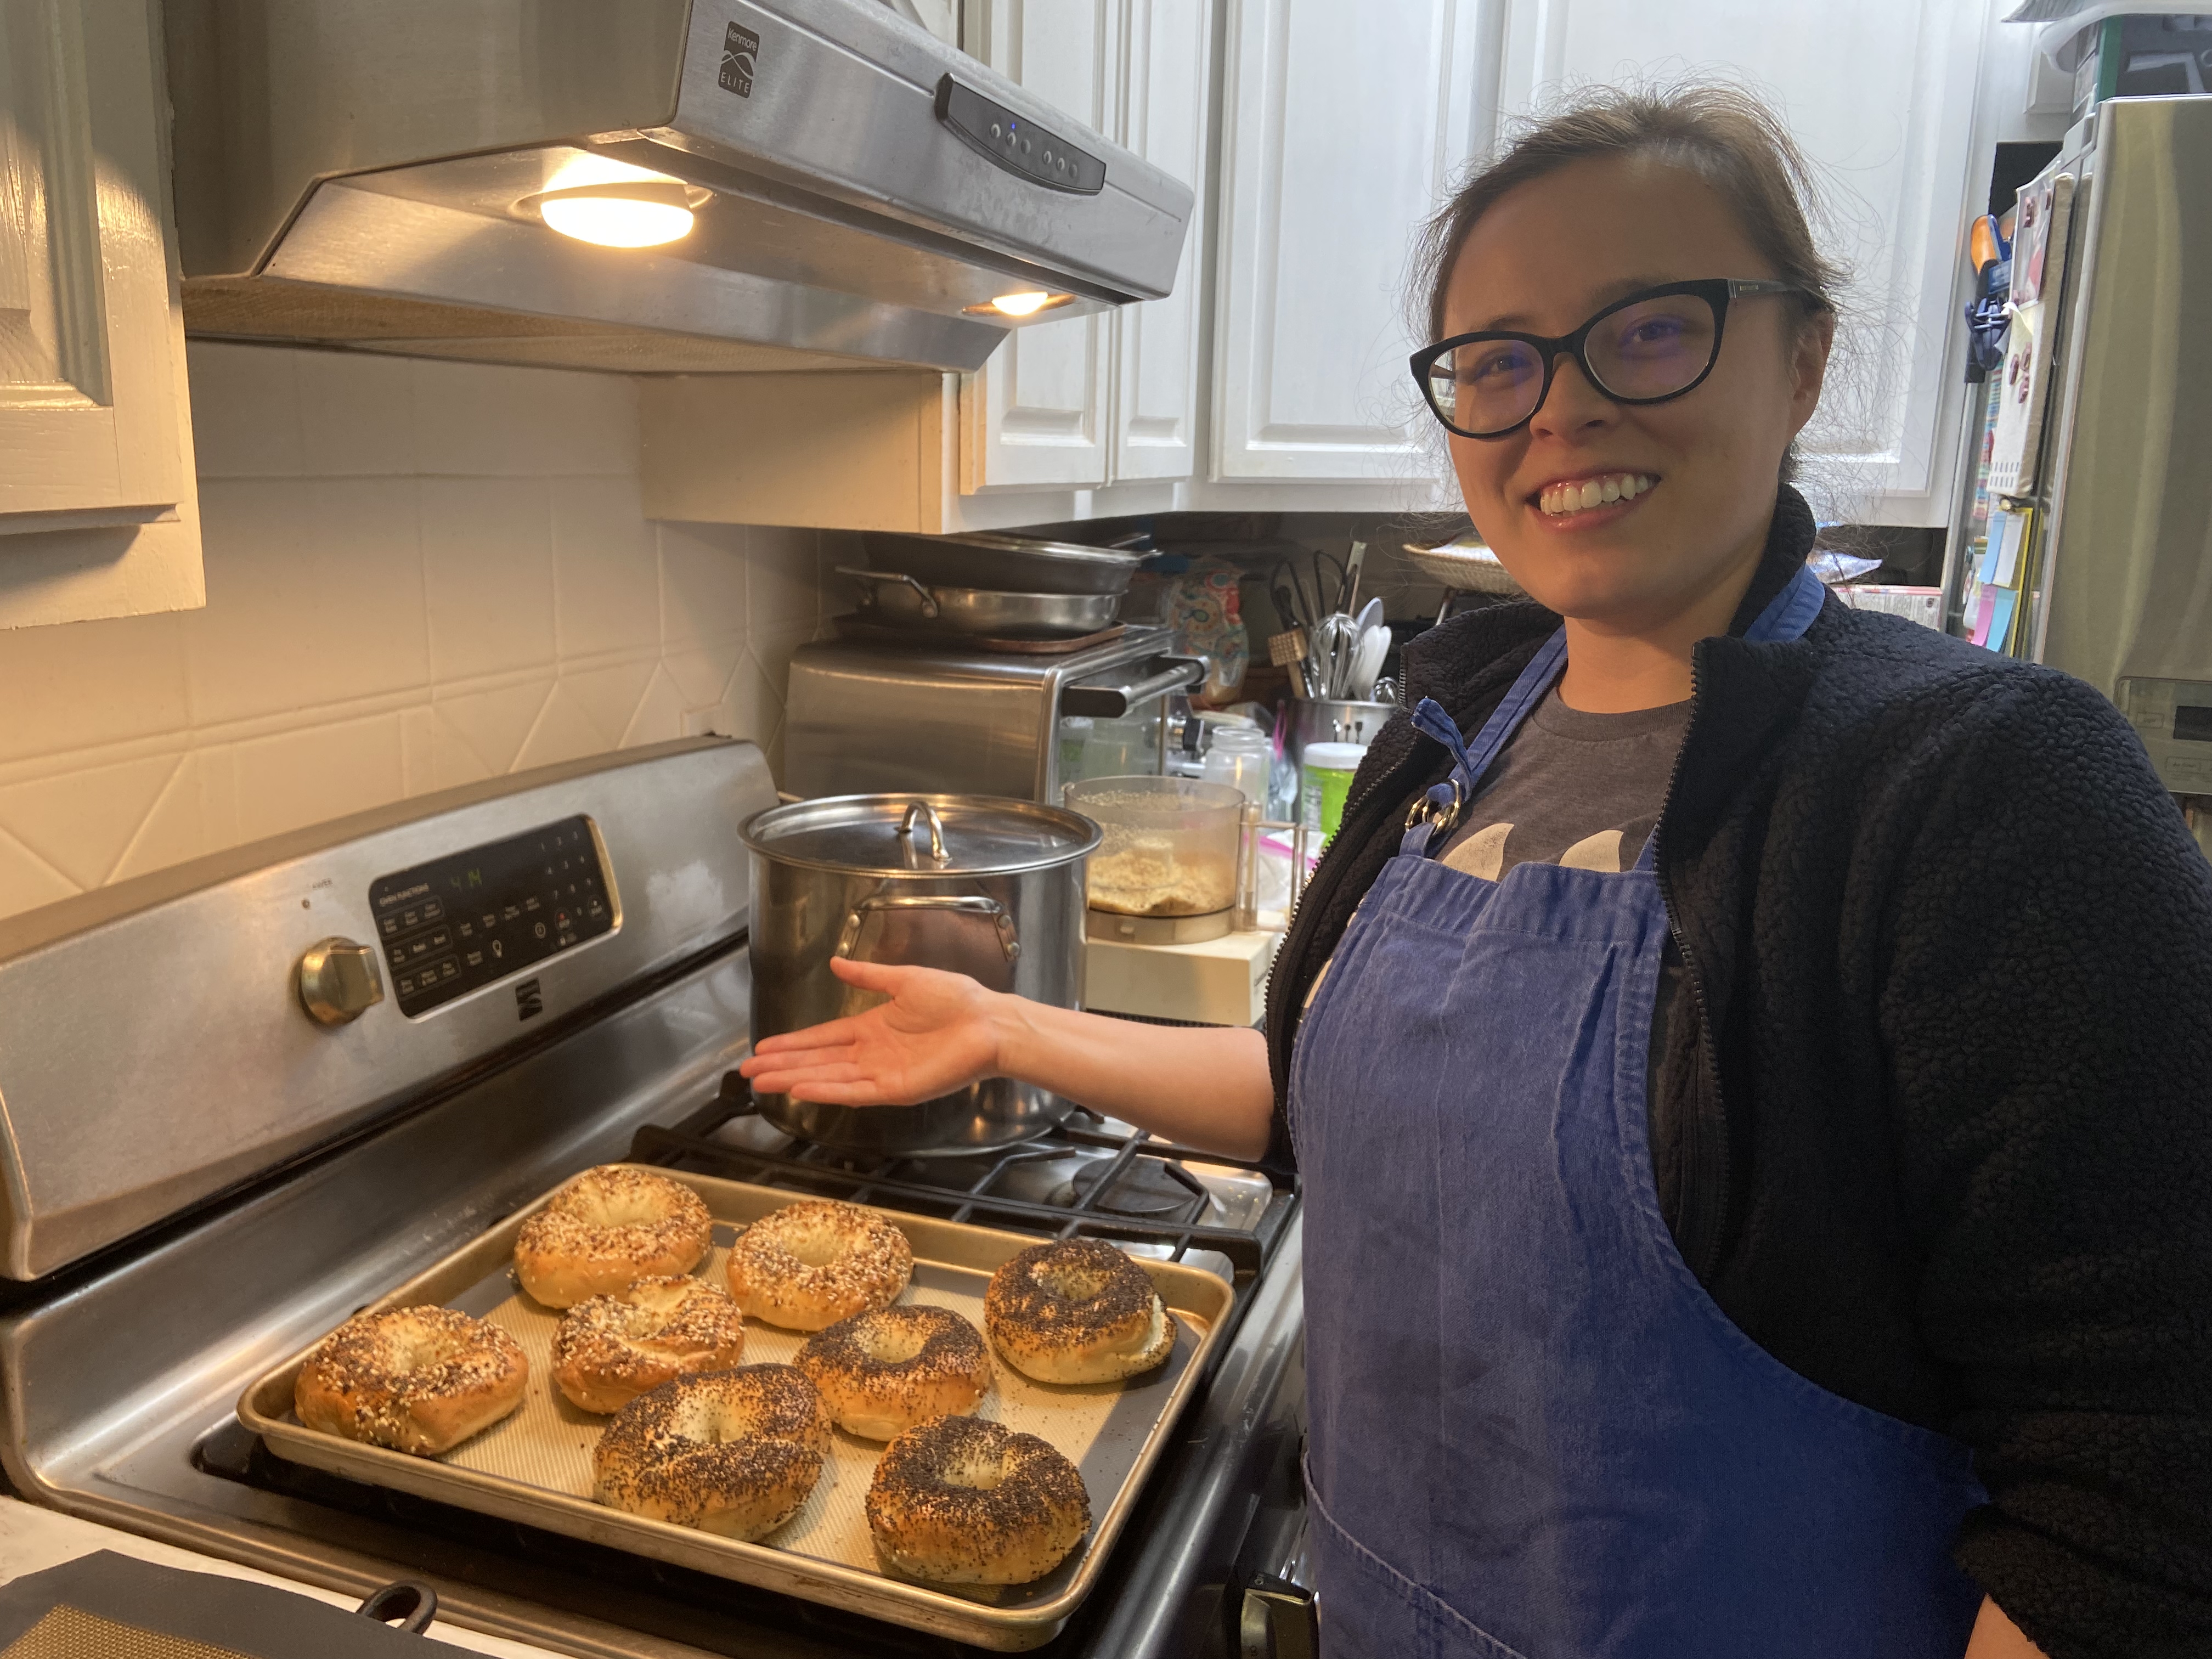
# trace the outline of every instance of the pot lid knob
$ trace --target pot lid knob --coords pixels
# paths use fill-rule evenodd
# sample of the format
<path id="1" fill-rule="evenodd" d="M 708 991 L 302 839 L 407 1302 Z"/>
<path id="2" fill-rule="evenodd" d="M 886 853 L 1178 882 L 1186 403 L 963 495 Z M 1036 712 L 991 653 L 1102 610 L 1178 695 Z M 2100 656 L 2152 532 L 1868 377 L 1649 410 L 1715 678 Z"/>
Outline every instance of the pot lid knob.
<path id="1" fill-rule="evenodd" d="M 941 866 L 950 863 L 950 854 L 946 847 L 943 823 L 936 810 L 928 802 L 917 800 L 908 804 L 896 834 L 908 839 L 908 860 L 911 867 L 914 862 L 912 839 L 918 821 L 927 824 L 928 836 L 928 856 L 934 864 Z"/>

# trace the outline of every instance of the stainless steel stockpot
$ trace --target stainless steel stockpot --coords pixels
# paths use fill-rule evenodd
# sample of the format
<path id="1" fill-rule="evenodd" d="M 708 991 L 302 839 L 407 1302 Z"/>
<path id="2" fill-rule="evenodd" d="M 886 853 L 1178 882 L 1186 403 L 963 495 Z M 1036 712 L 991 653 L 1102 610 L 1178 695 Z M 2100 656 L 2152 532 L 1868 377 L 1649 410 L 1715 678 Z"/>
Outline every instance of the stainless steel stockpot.
<path id="1" fill-rule="evenodd" d="M 777 806 L 754 816 L 739 830 L 751 856 L 752 1032 L 755 1041 L 866 1010 L 884 1000 L 839 981 L 829 965 L 834 957 L 950 969 L 1046 1004 L 1074 1009 L 1081 1003 L 1085 898 L 1084 861 L 1101 839 L 1098 827 L 1082 816 L 1043 804 L 995 797 L 896 794 L 830 797 Z M 996 1078 L 910 1108 L 853 1108 L 758 1095 L 761 1114 L 782 1131 L 840 1149 L 876 1152 L 969 1152 L 1022 1140 L 1061 1121 L 1072 1107 L 1045 1091 Z"/>

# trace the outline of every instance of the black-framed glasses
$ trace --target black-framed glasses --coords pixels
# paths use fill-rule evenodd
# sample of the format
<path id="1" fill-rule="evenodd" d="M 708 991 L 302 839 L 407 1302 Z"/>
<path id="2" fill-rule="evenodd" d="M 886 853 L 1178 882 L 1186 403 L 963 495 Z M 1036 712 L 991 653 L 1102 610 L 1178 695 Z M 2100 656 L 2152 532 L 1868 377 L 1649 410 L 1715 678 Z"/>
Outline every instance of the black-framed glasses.
<path id="1" fill-rule="evenodd" d="M 1460 335 L 1425 347 L 1410 358 L 1413 373 L 1432 410 L 1450 431 L 1471 438 L 1500 438 L 1525 425 L 1543 405 L 1562 355 L 1571 356 L 1589 380 L 1608 398 L 1622 404 L 1649 405 L 1683 396 L 1702 383 L 1717 359 L 1729 301 L 1739 297 L 1805 293 L 1796 285 L 1768 280 L 1712 278 L 1666 284 L 1633 293 L 1600 311 L 1567 337 L 1553 337 L 1506 330 Z"/>

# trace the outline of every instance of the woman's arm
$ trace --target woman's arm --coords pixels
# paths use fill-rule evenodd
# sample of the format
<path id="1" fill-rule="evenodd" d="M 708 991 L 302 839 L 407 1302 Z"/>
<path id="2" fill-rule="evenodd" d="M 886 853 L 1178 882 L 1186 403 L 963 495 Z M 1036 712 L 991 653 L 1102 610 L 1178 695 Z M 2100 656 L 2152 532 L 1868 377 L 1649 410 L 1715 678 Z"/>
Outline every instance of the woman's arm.
<path id="1" fill-rule="evenodd" d="M 1941 747 L 1875 786 L 1901 790 L 1910 842 L 1854 851 L 1896 872 L 1883 885 L 1886 950 L 1869 963 L 1908 1220 L 1921 1247 L 1916 1287 L 1923 1340 L 1954 1382 L 1949 1431 L 1971 1444 L 1990 1502 L 1966 1517 L 1956 1557 L 2023 1633 L 2057 1659 L 2212 1652 L 2212 872 L 2118 710 L 2090 686 L 2051 672 L 2024 670 L 1992 677 L 1973 700 L 1945 709 Z"/>
<path id="2" fill-rule="evenodd" d="M 894 967 L 835 958 L 831 968 L 846 982 L 890 999 L 859 1014 L 761 1041 L 739 1069 L 759 1091 L 841 1105 L 898 1107 L 935 1097 L 988 1077 L 1004 1075 L 1032 1084 L 1181 1143 L 1239 1158 L 1258 1158 L 1267 1150 L 1273 1102 L 1264 1038 L 1255 1029 L 1161 1027 L 1071 1011 L 986 989 L 967 975 L 916 967 Z"/>

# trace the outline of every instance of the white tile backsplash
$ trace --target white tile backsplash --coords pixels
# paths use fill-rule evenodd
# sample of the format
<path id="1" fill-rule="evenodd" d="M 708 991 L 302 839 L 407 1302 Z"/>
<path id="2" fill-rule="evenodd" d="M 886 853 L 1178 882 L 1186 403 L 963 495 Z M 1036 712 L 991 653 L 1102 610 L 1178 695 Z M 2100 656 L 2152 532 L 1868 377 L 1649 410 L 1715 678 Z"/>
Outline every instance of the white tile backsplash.
<path id="1" fill-rule="evenodd" d="M 821 630 L 829 567 L 859 558 L 856 537 L 789 528 L 654 524 L 641 512 L 635 386 L 624 377 L 198 343 L 189 351 L 209 595 L 204 611 L 0 632 L 0 916 L 288 829 L 509 771 L 710 730 L 759 741 L 780 769 L 783 678 L 794 645 Z"/>
<path id="2" fill-rule="evenodd" d="M 416 478 L 204 480 L 201 503 L 208 605 L 182 616 L 192 724 L 201 727 L 420 687 L 431 678 Z"/>
<path id="3" fill-rule="evenodd" d="M 520 669 L 550 666 L 556 661 L 555 588 L 550 481 L 543 478 L 431 478 L 417 481 L 427 623 L 432 678 L 443 684 Z"/>

